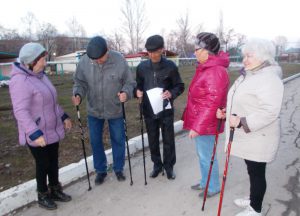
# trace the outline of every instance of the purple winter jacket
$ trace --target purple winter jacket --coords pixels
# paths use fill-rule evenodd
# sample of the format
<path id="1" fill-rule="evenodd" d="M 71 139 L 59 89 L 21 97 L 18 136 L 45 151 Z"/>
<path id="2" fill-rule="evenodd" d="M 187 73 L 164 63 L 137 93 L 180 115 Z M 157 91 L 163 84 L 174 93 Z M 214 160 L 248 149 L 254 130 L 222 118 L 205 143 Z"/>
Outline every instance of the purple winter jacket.
<path id="1" fill-rule="evenodd" d="M 12 70 L 11 78 L 9 86 L 9 89 L 13 107 L 14 114 L 17 121 L 19 134 L 19 141 L 21 145 L 25 145 L 27 143 L 33 147 L 37 146 L 33 141 L 42 135 L 43 135 L 47 144 L 52 144 L 59 141 L 64 138 L 65 135 L 63 122 L 68 116 L 62 109 L 57 102 L 57 91 L 43 71 L 39 73 L 35 73 L 18 63 L 14 63 Z"/>

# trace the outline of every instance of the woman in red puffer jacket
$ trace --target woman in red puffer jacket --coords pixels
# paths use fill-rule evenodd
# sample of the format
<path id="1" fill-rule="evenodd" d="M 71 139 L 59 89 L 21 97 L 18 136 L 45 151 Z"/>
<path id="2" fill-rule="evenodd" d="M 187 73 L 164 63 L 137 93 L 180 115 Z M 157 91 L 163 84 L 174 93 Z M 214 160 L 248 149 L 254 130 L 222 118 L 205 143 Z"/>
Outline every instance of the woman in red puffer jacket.
<path id="1" fill-rule="evenodd" d="M 218 108 L 226 106 L 226 97 L 230 82 L 227 70 L 229 63 L 229 55 L 221 51 L 219 53 L 220 46 L 219 39 L 212 33 L 203 32 L 197 35 L 195 51 L 196 57 L 199 63 L 189 88 L 187 104 L 183 116 L 184 123 L 182 128 L 189 130 L 189 137 L 195 139 L 201 174 L 201 180 L 197 184 L 192 186 L 192 189 L 201 190 L 205 188 L 212 153 L 213 149 L 217 126 L 216 112 Z M 219 193 L 220 189 L 218 164 L 216 155 L 211 175 L 210 183 L 208 189 L 208 197 Z M 203 196 L 203 191 L 198 196 Z M 223 124 L 220 131 L 223 132 Z"/>

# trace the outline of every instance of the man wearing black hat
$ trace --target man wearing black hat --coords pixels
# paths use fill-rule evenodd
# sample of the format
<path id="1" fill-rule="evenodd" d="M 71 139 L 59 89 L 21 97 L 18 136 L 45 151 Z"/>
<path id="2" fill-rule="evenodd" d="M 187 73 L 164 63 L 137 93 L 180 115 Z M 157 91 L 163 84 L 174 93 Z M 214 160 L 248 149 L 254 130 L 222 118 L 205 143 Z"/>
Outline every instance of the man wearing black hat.
<path id="1" fill-rule="evenodd" d="M 150 175 L 150 177 L 155 178 L 165 169 L 167 174 L 167 179 L 175 179 L 175 174 L 173 169 L 176 159 L 174 129 L 174 113 L 173 102 L 184 90 L 184 84 L 181 79 L 177 66 L 172 61 L 168 60 L 162 56 L 164 45 L 164 39 L 159 35 L 153 35 L 147 39 L 145 46 L 148 52 L 149 60 L 140 63 L 137 68 L 136 75 L 137 86 L 135 93 L 138 98 L 142 98 L 143 113 L 147 130 L 149 144 L 151 155 L 151 159 L 154 164 L 153 170 Z M 157 87 L 162 88 L 163 90 L 162 95 L 164 108 L 161 112 L 154 114 L 146 91 Z M 160 127 L 162 132 L 163 146 L 163 161 L 161 158 L 159 143 L 159 131 Z"/>
<path id="2" fill-rule="evenodd" d="M 104 120 L 108 120 L 112 148 L 113 162 L 113 169 L 119 181 L 124 181 L 125 177 L 123 173 L 123 169 L 125 161 L 125 134 L 123 120 L 121 103 L 126 101 L 133 96 L 133 90 L 135 86 L 135 82 L 133 79 L 127 63 L 123 56 L 119 53 L 108 49 L 106 41 L 103 37 L 97 36 L 90 40 L 87 47 L 87 53 L 81 58 L 74 75 L 73 95 L 72 100 L 74 105 L 79 105 L 84 98 L 87 97 L 87 103 L 88 121 L 91 145 L 93 150 L 93 157 L 94 167 L 97 173 L 95 184 L 102 184 L 107 174 L 107 161 L 102 140 Z"/>

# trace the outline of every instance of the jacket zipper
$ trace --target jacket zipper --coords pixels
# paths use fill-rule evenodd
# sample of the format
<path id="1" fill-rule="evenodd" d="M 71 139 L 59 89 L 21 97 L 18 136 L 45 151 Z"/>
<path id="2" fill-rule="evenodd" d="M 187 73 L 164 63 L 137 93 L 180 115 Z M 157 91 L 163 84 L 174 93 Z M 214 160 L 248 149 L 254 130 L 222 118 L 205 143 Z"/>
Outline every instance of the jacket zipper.
<path id="1" fill-rule="evenodd" d="M 42 82 L 48 89 L 49 90 L 53 100 L 53 103 L 54 107 L 53 105 L 55 116 L 56 116 L 55 121 L 55 131 L 60 141 L 61 137 L 60 138 L 59 133 L 57 131 L 57 120 L 56 105 L 55 98 L 51 90 L 47 84 L 42 80 Z"/>
<path id="2" fill-rule="evenodd" d="M 104 89 L 103 85 L 104 81 L 104 72 L 103 74 L 104 63 L 100 69 L 100 65 L 98 63 L 98 67 L 100 71 L 99 75 L 101 76 L 102 74 L 101 84 L 101 88 L 100 86 L 101 90 L 102 100 L 102 106 L 103 108 L 102 119 L 105 115 L 105 107 L 104 100 L 105 102 L 104 98 L 104 94 L 103 89 Z"/>

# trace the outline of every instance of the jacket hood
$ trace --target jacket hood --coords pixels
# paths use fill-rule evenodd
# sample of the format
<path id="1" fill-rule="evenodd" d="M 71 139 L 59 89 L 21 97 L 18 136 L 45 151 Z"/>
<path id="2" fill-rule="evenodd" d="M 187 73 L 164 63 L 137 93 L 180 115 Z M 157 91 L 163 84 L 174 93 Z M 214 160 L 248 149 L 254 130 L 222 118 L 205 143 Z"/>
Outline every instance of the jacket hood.
<path id="1" fill-rule="evenodd" d="M 226 68 L 230 67 L 229 66 L 230 61 L 229 57 L 229 53 L 226 53 L 222 51 L 221 51 L 216 55 L 209 55 L 208 60 L 203 64 L 199 64 L 199 66 L 205 68 L 215 66 L 222 66 Z"/>
<path id="2" fill-rule="evenodd" d="M 38 72 L 40 73 L 35 73 L 32 71 L 26 68 L 26 67 L 21 64 L 17 62 L 13 63 L 11 75 L 12 78 L 15 75 L 20 74 L 24 74 L 29 76 L 32 75 L 30 76 L 35 76 L 39 78 L 42 78 L 44 74 L 44 71 Z"/>

